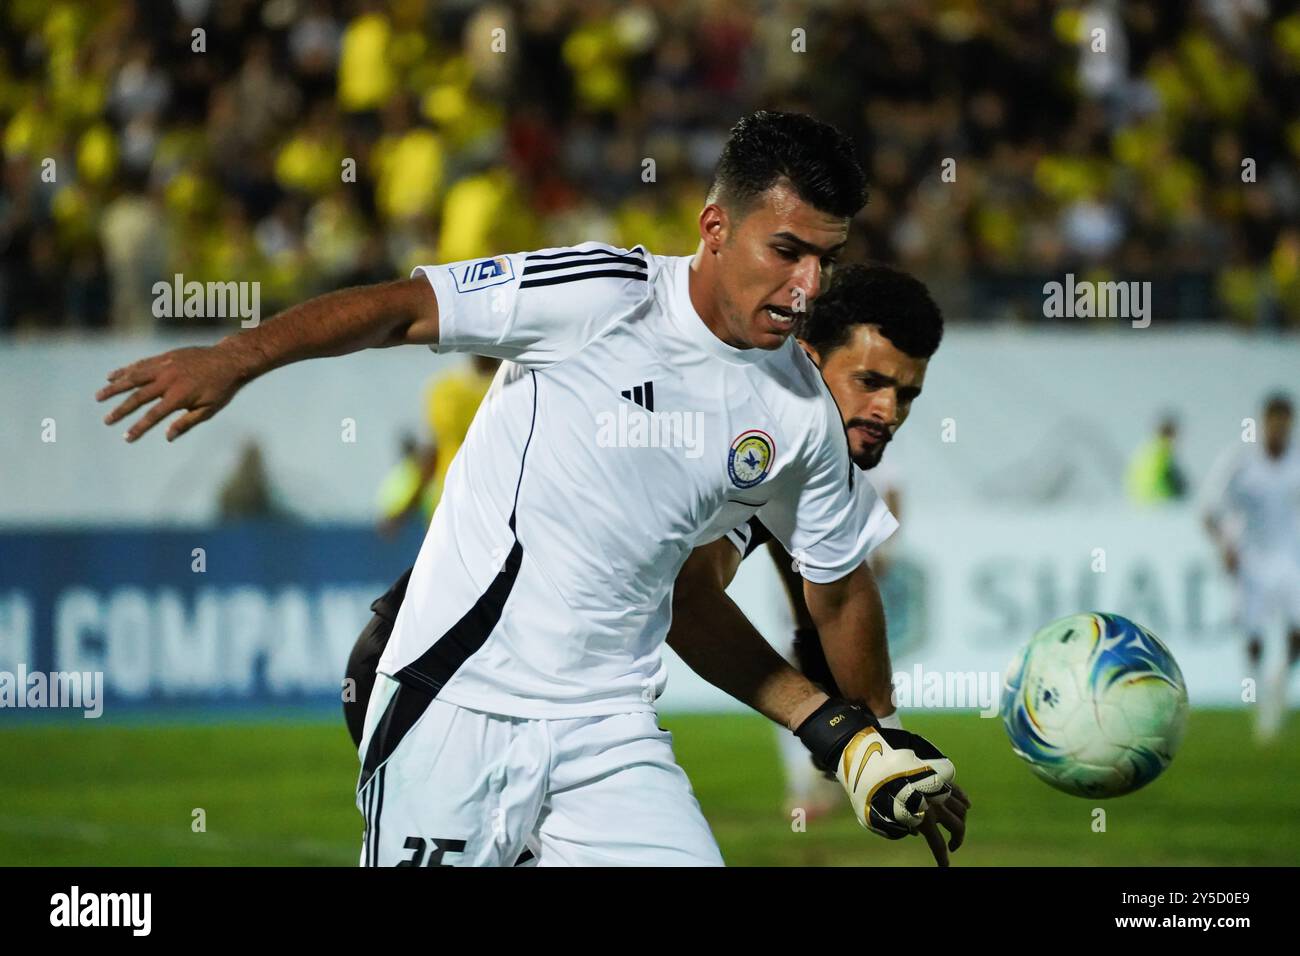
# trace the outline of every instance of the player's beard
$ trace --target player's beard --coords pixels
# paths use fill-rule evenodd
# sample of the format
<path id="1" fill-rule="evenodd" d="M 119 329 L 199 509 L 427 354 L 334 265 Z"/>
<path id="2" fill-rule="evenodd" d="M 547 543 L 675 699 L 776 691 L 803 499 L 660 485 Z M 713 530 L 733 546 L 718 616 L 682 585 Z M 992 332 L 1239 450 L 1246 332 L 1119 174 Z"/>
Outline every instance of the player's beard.
<path id="1" fill-rule="evenodd" d="M 851 458 L 854 464 L 861 470 L 870 470 L 879 464 L 888 445 L 892 439 L 892 435 L 888 429 L 875 429 L 869 423 L 856 419 L 846 423 L 846 430 L 861 426 L 869 429 L 879 437 L 876 442 L 867 444 L 860 449 L 856 449 L 852 441 L 850 443 Z"/>

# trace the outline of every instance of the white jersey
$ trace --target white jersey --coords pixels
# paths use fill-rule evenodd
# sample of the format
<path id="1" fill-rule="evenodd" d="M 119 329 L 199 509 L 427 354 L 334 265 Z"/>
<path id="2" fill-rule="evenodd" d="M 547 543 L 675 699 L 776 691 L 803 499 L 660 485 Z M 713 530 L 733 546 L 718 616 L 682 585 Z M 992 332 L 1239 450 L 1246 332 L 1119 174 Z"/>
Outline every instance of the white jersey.
<path id="1" fill-rule="evenodd" d="M 1260 442 L 1232 448 L 1220 457 L 1204 487 L 1202 505 L 1204 513 L 1219 520 L 1231 520 L 1236 526 L 1237 546 L 1244 559 L 1282 557 L 1295 561 L 1300 560 L 1300 455 L 1294 447 L 1278 459 L 1270 458 Z"/>
<path id="2" fill-rule="evenodd" d="M 439 352 L 468 351 L 507 359 L 522 367 L 514 381 L 505 372 L 478 413 L 449 472 L 379 671 L 430 690 L 449 703 L 496 714 L 541 719 L 652 710 L 666 678 L 660 652 L 670 624 L 672 583 L 689 552 L 757 515 L 789 551 L 800 556 L 804 577 L 824 584 L 849 574 L 897 525 L 850 460 L 839 413 L 815 366 L 792 338 L 777 350 L 736 350 L 707 329 L 688 298 L 690 259 L 588 244 L 416 269 L 431 282 L 440 310 Z"/>

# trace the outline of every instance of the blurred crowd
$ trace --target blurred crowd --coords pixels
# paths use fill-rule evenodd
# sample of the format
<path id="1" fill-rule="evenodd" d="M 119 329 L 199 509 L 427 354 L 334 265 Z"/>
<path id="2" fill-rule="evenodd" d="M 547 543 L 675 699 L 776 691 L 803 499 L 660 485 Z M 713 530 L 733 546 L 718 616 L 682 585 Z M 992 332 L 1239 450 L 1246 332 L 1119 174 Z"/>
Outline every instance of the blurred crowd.
<path id="1" fill-rule="evenodd" d="M 760 107 L 805 110 L 840 126 L 860 144 L 872 197 L 854 225 L 852 255 L 901 264 L 931 282 L 951 319 L 1042 321 L 1042 283 L 1072 271 L 1081 278 L 1153 280 L 1156 318 L 1217 319 L 1254 327 L 1300 327 L 1300 4 L 1259 0 L 1060 2 L 1032 0 L 633 0 L 538 0 L 478 3 L 455 0 L 6 0 L 0 8 L 0 331 L 96 327 L 145 332 L 218 321 L 153 315 L 155 281 L 260 281 L 262 314 L 329 288 L 404 275 L 415 262 L 449 261 L 595 238 L 676 255 L 694 251 L 697 212 L 726 131 L 742 113 Z"/>

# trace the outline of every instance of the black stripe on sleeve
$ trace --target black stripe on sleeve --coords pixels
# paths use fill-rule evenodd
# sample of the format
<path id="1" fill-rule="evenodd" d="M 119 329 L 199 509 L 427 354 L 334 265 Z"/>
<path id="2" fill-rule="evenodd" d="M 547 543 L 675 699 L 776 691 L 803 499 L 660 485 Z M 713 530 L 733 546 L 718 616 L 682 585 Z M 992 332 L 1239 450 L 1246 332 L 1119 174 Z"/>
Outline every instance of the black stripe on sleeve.
<path id="1" fill-rule="evenodd" d="M 619 269 L 599 269 L 570 274 L 554 276 L 538 279 L 527 279 L 521 282 L 519 288 L 538 287 L 560 284 L 588 279 L 609 277 L 626 278 L 647 281 L 647 276 L 646 272 L 626 271 Z"/>
<path id="2" fill-rule="evenodd" d="M 594 265 L 607 264 L 622 264 L 641 269 L 647 269 L 645 261 L 639 257 L 614 255 L 609 255 L 602 257 L 577 261 L 567 261 L 530 264 L 526 264 L 522 274 L 526 276 L 575 268 L 587 268 Z"/>
<path id="3" fill-rule="evenodd" d="M 590 250 L 567 249 L 552 253 L 530 253 L 525 256 L 525 262 L 529 262 L 541 260 L 549 260 L 574 257 L 586 257 L 608 255 L 619 256 L 621 251 L 612 247 L 601 246 Z M 644 248 L 639 245 L 628 251 L 629 255 L 644 255 Z"/>

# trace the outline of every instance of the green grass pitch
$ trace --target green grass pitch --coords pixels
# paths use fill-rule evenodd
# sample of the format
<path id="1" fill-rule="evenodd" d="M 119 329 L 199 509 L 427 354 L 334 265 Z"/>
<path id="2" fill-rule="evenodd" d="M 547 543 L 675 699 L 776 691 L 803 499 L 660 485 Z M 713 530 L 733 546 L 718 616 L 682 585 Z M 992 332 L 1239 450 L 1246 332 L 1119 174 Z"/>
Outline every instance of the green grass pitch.
<path id="1" fill-rule="evenodd" d="M 341 722 L 298 717 L 225 723 L 133 722 L 21 723 L 0 727 L 0 865 L 354 865 L 357 859 L 362 821 L 350 798 L 357 764 Z M 1300 723 L 1293 715 L 1278 744 L 1260 749 L 1252 743 L 1248 712 L 1195 711 L 1183 749 L 1165 775 L 1142 792 L 1112 801 L 1087 801 L 1058 793 L 1036 780 L 1011 753 L 998 721 L 957 713 L 909 715 L 908 726 L 931 737 L 952 757 L 973 804 L 967 843 L 953 858 L 954 865 L 1297 865 L 1300 857 L 1300 751 L 1294 745 Z M 729 865 L 931 865 L 921 839 L 886 842 L 860 829 L 846 807 L 796 833 L 782 807 L 783 793 L 773 731 L 761 717 L 744 715 L 671 715 L 663 718 Z M 196 807 L 206 814 L 206 833 L 191 829 Z M 1105 832 L 1094 832 L 1095 807 L 1106 810 Z"/>

